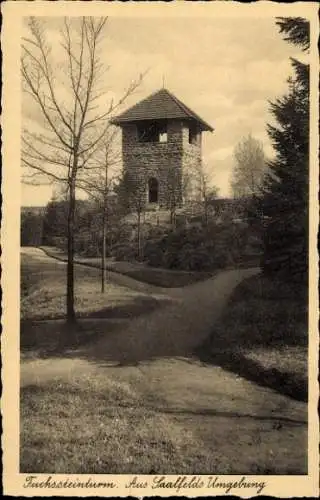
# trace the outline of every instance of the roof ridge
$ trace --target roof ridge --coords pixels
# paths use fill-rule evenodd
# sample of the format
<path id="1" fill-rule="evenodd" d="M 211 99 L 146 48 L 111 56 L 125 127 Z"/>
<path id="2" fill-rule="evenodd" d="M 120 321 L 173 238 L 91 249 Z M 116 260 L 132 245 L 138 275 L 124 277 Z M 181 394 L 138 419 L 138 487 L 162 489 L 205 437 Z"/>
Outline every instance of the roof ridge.
<path id="1" fill-rule="evenodd" d="M 166 89 L 164 89 L 169 95 L 176 103 L 180 108 L 190 116 L 195 115 L 195 113 L 189 108 L 180 101 L 173 93 Z"/>
<path id="2" fill-rule="evenodd" d="M 210 127 L 210 129 L 214 130 L 213 127 L 212 127 L 208 124 L 196 113 L 190 108 L 181 101 L 173 94 L 169 91 L 167 91 L 173 99 L 174 99 L 178 106 L 192 118 L 197 117 L 198 120 L 205 125 Z"/>

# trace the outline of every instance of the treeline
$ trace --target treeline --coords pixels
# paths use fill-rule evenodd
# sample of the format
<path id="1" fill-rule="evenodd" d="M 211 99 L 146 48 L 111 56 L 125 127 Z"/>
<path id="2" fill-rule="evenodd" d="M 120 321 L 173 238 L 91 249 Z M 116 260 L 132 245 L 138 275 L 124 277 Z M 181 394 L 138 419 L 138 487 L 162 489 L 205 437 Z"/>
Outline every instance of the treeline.
<path id="1" fill-rule="evenodd" d="M 66 251 L 68 238 L 68 200 L 51 200 L 42 212 L 43 213 L 23 210 L 21 216 L 21 246 L 53 246 Z M 102 227 L 103 211 L 100 203 L 92 200 L 76 200 L 74 228 L 75 232 L 75 252 L 82 255 L 90 257 L 101 256 L 102 240 Z M 115 206 L 115 201 L 111 200 L 108 204 L 108 215 L 107 248 L 111 248 L 112 244 L 121 238 L 121 223 L 120 225 L 121 214 Z"/>
<path id="2" fill-rule="evenodd" d="M 44 210 L 42 210 L 31 208 L 27 209 L 23 208 L 21 212 L 20 238 L 21 246 L 40 246 L 43 242 L 43 230 L 44 214 Z"/>

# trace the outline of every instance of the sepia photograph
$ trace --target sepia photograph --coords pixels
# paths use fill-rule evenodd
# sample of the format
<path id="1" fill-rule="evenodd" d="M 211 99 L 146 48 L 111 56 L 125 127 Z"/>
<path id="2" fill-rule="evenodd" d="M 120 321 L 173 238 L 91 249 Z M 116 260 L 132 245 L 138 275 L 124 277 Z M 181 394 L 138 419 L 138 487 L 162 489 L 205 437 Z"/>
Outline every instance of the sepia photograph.
<path id="1" fill-rule="evenodd" d="M 82 488 L 81 475 L 109 475 L 94 480 L 113 488 L 112 475 L 128 475 L 124 484 L 131 494 L 150 485 L 158 495 L 171 488 L 177 494 L 195 494 L 202 483 L 211 494 L 252 492 L 265 495 L 265 476 L 308 476 L 310 472 L 309 370 L 310 340 L 310 190 L 310 79 L 312 26 L 308 15 L 229 16 L 142 15 L 137 8 L 134 15 L 69 15 L 65 8 L 63 15 L 23 15 L 21 22 L 19 85 L 21 90 L 20 165 L 16 199 L 19 206 L 20 331 L 19 338 L 19 474 L 24 474 L 23 487 L 30 491 L 57 486 L 55 475 L 69 475 Z M 227 483 L 227 476 L 239 476 L 236 483 Z"/>

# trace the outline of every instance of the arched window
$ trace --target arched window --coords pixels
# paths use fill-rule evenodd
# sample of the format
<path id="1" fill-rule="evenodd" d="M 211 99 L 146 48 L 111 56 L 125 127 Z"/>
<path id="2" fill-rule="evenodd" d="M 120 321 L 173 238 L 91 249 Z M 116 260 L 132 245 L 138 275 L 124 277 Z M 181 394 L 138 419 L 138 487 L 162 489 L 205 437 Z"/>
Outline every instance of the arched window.
<path id="1" fill-rule="evenodd" d="M 148 184 L 148 202 L 151 203 L 158 203 L 158 180 L 155 178 L 153 177 L 149 179 Z"/>

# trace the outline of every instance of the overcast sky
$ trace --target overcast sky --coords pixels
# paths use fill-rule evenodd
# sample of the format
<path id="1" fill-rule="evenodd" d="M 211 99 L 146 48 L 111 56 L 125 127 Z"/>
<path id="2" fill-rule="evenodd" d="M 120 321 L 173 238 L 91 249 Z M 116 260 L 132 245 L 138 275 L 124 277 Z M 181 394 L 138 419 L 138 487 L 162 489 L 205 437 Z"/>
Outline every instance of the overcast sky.
<path id="1" fill-rule="evenodd" d="M 112 95 L 119 98 L 126 87 L 140 72 L 149 71 L 138 91 L 127 101 L 123 110 L 162 87 L 163 76 L 165 80 L 165 87 L 214 127 L 214 133 L 207 132 L 203 134 L 203 158 L 211 173 L 213 182 L 220 190 L 220 197 L 229 195 L 230 176 L 233 168 L 233 149 L 242 137 L 250 133 L 263 142 L 266 154 L 270 156 L 273 152 L 266 133 L 266 124 L 270 119 L 268 100 L 272 100 L 286 92 L 286 80 L 291 72 L 289 57 L 300 56 L 300 52 L 281 38 L 273 18 L 216 18 L 119 18 L 113 17 L 108 20 L 103 47 L 105 63 L 110 66 L 106 83 Z M 22 205 L 44 205 L 52 196 L 52 187 L 22 186 Z M 61 18 L 46 19 L 48 40 L 56 47 L 59 36 L 59 26 L 62 22 Z M 37 117 L 30 102 L 24 101 L 24 111 L 35 125 Z M 62 57 L 55 51 L 56 58 Z"/>

